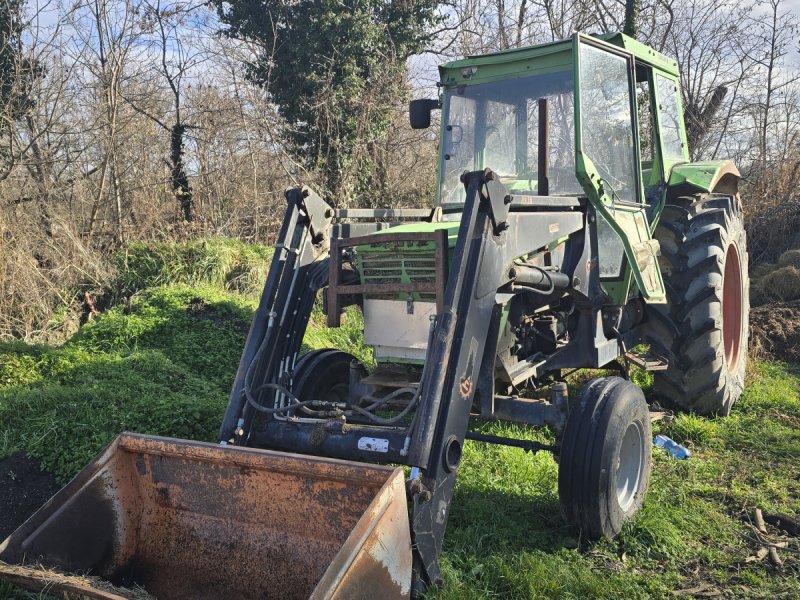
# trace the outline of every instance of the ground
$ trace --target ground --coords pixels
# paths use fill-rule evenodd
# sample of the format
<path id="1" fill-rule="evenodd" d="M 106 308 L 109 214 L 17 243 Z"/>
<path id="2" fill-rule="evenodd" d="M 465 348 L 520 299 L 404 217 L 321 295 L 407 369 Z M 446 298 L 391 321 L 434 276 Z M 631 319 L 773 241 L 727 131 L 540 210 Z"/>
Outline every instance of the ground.
<path id="1" fill-rule="evenodd" d="M 38 460 L 29 458 L 20 452 L 12 455 L 0 461 L 0 539 L 4 539 L 61 488 L 53 476 L 41 470 Z"/>
<path id="2" fill-rule="evenodd" d="M 755 533 L 750 524 L 755 508 L 796 518 L 800 515 L 800 368 L 773 349 L 751 364 L 746 392 L 729 418 L 713 419 L 684 415 L 654 423 L 654 433 L 664 433 L 692 450 L 692 459 L 677 462 L 656 448 L 651 488 L 643 509 L 616 540 L 591 543 L 561 522 L 557 493 L 557 465 L 548 453 L 526 454 L 519 449 L 466 442 L 442 558 L 445 586 L 428 594 L 434 599 L 491 598 L 659 598 L 720 596 L 734 598 L 800 598 L 800 559 L 798 539 L 770 524 L 767 535 Z M 214 441 L 256 300 L 252 293 L 241 294 L 220 283 L 228 280 L 218 274 L 186 283 L 147 279 L 138 282 L 133 298 L 106 311 L 59 347 L 0 343 L 0 538 L 79 469 L 122 430 Z M 342 329 L 325 330 L 317 313 L 306 341 L 307 347 L 341 347 L 369 362 L 369 351 L 360 345 L 358 319 L 352 313 Z M 485 432 L 548 441 L 548 433 L 516 425 L 475 423 L 473 427 Z M 789 543 L 778 550 L 781 566 L 755 556 L 763 541 Z M 0 598 L 39 598 L 0 583 Z M 753 326 L 771 332 L 769 311 L 764 326 L 756 315 Z M 640 373 L 638 382 L 647 388 L 647 378 Z"/>
<path id="3" fill-rule="evenodd" d="M 800 299 L 783 303 L 772 303 L 752 309 L 750 317 L 751 327 L 754 335 L 750 350 L 754 355 L 763 359 L 781 360 L 795 364 L 800 364 Z"/>

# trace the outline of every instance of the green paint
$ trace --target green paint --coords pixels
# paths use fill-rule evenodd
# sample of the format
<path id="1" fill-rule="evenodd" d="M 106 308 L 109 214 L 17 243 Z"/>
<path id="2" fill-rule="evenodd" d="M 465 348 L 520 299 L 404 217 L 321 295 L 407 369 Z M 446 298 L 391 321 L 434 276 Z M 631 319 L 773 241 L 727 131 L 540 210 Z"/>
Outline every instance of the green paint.
<path id="1" fill-rule="evenodd" d="M 354 255 L 361 284 L 374 283 L 407 283 L 429 281 L 436 278 L 435 241 L 414 241 L 412 242 L 384 242 L 361 245 L 354 248 Z M 405 224 L 379 231 L 377 235 L 401 233 L 431 233 L 441 230 L 447 230 L 448 245 L 450 249 L 454 248 L 458 237 L 460 222 L 417 222 Z M 435 293 L 422 293 L 368 294 L 367 297 L 401 300 L 412 300 L 416 302 L 435 302 Z"/>
<path id="2" fill-rule="evenodd" d="M 652 270 L 651 237 L 664 206 L 669 188 L 679 185 L 687 185 L 698 190 L 711 191 L 724 173 L 731 172 L 727 160 L 690 164 L 679 84 L 679 69 L 676 61 L 621 33 L 596 36 L 575 35 L 572 39 L 465 58 L 440 65 L 442 99 L 457 92 L 463 95 L 463 87 L 517 79 L 533 75 L 562 72 L 574 82 L 575 175 L 598 214 L 619 237 L 624 254 L 623 271 L 614 279 L 604 275 L 602 283 L 612 302 L 622 304 L 626 303 L 632 285 L 638 288 L 646 301 L 658 303 L 666 301 L 663 280 L 659 269 Z M 633 117 L 633 182 L 618 189 L 629 190 L 622 203 L 602 175 L 605 171 L 600 157 L 587 152 L 582 138 L 581 85 L 579 51 L 582 43 L 625 58 L 631 73 L 635 64 L 638 78 L 646 77 L 650 92 L 649 100 L 654 121 L 653 160 L 642 165 L 637 113 Z M 504 181 L 510 191 L 536 192 L 536 179 L 521 177 Z M 476 132 L 474 155 L 479 162 L 484 149 Z M 646 184 L 653 204 L 646 213 L 644 188 Z M 436 228 L 409 225 L 407 231 L 428 231 Z M 444 101 L 443 128 L 448 122 L 448 103 Z M 635 99 L 636 87 L 631 76 L 630 95 Z M 440 146 L 444 151 L 446 136 L 440 130 Z M 457 232 L 455 225 L 450 233 L 451 243 Z M 444 162 L 440 160 L 440 180 Z M 436 194 L 441 201 L 441 185 Z M 480 123 L 482 112 L 475 116 Z M 491 165 L 479 164 L 476 169 Z M 614 176 L 604 175 L 613 182 Z"/>
<path id="3" fill-rule="evenodd" d="M 638 156 L 636 173 L 639 178 L 637 203 L 619 203 L 612 195 L 605 184 L 597 168 L 585 151 L 581 105 L 581 48 L 583 44 L 589 44 L 602 49 L 605 44 L 577 33 L 573 39 L 574 70 L 576 83 L 574 100 L 575 112 L 576 174 L 585 192 L 600 218 L 604 219 L 618 235 L 622 243 L 627 261 L 626 270 L 619 279 L 603 282 L 603 286 L 614 304 L 622 305 L 627 302 L 631 275 L 646 302 L 661 303 L 666 302 L 666 294 L 660 269 L 650 270 L 651 278 L 645 278 L 645 274 L 638 261 L 634 244 L 645 242 L 650 238 L 650 231 L 639 228 L 639 239 L 632 239 L 629 222 L 627 230 L 622 221 L 634 221 L 644 219 L 644 206 L 641 202 L 643 195 L 641 188 L 641 171 L 638 167 Z M 634 87 L 631 81 L 629 93 L 634 94 Z M 634 149 L 639 154 L 638 140 Z"/>
<path id="4" fill-rule="evenodd" d="M 472 85 L 491 81 L 511 79 L 536 74 L 556 72 L 571 69 L 571 45 L 569 41 L 558 42 L 515 49 L 478 56 L 471 56 L 465 59 L 445 63 L 439 67 L 440 80 L 445 86 L 464 85 Z"/>
<path id="5" fill-rule="evenodd" d="M 450 248 L 454 247 L 458 236 L 458 232 L 460 225 L 460 221 L 448 221 L 446 222 L 419 222 L 407 223 L 379 231 L 378 235 L 384 234 L 407 233 L 432 233 L 444 229 L 448 231 L 448 241 Z"/>
<path id="6" fill-rule="evenodd" d="M 679 77 L 679 67 L 676 61 L 660 53 L 653 49 L 622 33 L 608 33 L 597 36 L 597 38 L 624 49 L 634 56 L 638 60 L 656 68 L 666 73 L 675 77 Z"/>
<path id="7" fill-rule="evenodd" d="M 672 167 L 668 182 L 668 186 L 672 187 L 683 184 L 687 184 L 703 192 L 709 192 L 713 190 L 723 173 L 729 170 L 733 165 L 732 161 L 728 160 L 719 160 L 715 161 L 705 161 L 690 163 L 677 164 Z"/>

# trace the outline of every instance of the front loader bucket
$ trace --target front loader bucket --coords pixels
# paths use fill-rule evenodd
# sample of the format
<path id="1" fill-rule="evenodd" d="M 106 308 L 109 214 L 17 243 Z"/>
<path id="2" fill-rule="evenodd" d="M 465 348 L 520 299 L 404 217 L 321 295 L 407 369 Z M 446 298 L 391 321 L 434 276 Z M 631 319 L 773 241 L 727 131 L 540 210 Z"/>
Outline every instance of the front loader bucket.
<path id="1" fill-rule="evenodd" d="M 125 433 L 120 436 L 0 546 L 0 577 L 32 589 L 54 589 L 105 599 L 132 597 L 125 589 L 144 591 L 160 600 L 298 598 L 406 598 L 411 590 L 411 546 L 402 469 L 307 456 Z"/>

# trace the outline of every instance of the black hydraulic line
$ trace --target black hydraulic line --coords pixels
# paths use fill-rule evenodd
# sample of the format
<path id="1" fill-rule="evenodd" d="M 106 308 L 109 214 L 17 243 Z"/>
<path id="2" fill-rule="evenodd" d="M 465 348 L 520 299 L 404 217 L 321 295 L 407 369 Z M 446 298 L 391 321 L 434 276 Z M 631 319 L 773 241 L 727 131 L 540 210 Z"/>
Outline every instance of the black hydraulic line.
<path id="1" fill-rule="evenodd" d="M 247 402 L 257 411 L 267 414 L 274 414 L 291 411 L 301 407 L 310 407 L 335 408 L 331 411 L 318 411 L 308 410 L 308 412 L 319 417 L 328 417 L 343 414 L 344 409 L 348 406 L 347 404 L 313 399 L 311 400 L 301 401 L 285 387 L 279 384 L 271 383 L 264 383 L 255 391 L 257 393 L 264 389 L 271 389 L 279 391 L 289 398 L 294 403 L 284 406 L 271 408 L 263 406 L 257 403 L 251 394 L 247 394 Z"/>
<path id="2" fill-rule="evenodd" d="M 285 337 L 285 343 L 282 357 L 296 357 L 301 347 L 303 338 L 305 334 L 317 295 L 317 291 L 327 283 L 328 267 L 328 258 L 304 268 L 308 271 L 300 287 L 299 302 L 290 302 L 298 307 L 292 314 L 291 325 L 287 328 L 289 333 Z M 295 366 L 291 364 L 290 371 Z M 273 379 L 276 374 L 272 373 Z"/>
<path id="3" fill-rule="evenodd" d="M 219 435 L 222 442 L 233 438 L 237 423 L 243 411 L 245 400 L 243 392 L 247 373 L 267 334 L 268 324 L 278 289 L 279 282 L 292 252 L 284 247 L 288 237 L 293 237 L 296 230 L 299 211 L 297 204 L 289 198 L 289 204 L 277 239 L 278 241 L 258 307 L 255 312 L 243 353 L 242 354 Z"/>
<path id="4" fill-rule="evenodd" d="M 269 389 L 276 391 L 286 390 L 282 386 L 266 385 L 273 384 L 280 362 L 284 357 L 291 356 L 299 349 L 313 306 L 316 295 L 310 288 L 309 281 L 318 281 L 320 271 L 327 270 L 327 261 L 300 267 L 282 280 L 280 298 L 286 298 L 286 304 L 298 307 L 281 323 L 280 316 L 276 315 L 275 333 L 270 340 L 265 339 L 264 351 L 268 353 L 268 360 L 262 361 L 260 355 L 254 359 L 253 368 L 249 378 L 246 382 L 244 392 L 248 396 L 248 405 L 268 406 L 268 402 L 261 399 L 262 392 Z M 253 380 L 257 375 L 263 383 L 256 392 L 252 392 Z M 251 401 L 250 394 L 256 395 L 257 401 Z"/>
<path id="5" fill-rule="evenodd" d="M 259 349 L 251 362 L 246 374 L 243 389 L 245 395 L 250 394 L 255 378 L 261 383 L 269 382 L 276 370 L 277 364 L 285 355 L 285 344 L 287 336 L 287 330 L 285 324 L 280 321 L 280 315 L 275 315 L 274 307 L 269 319 L 274 319 L 273 328 L 268 328 L 269 336 L 265 336 Z M 289 297 L 297 282 L 296 277 L 303 277 L 307 272 L 309 268 L 296 266 L 305 238 L 309 233 L 306 226 L 296 226 L 291 245 L 287 252 L 286 264 L 280 280 L 275 298 L 275 306 L 285 307 L 287 303 L 295 304 L 295 298 Z M 256 412 L 248 400 L 244 405 L 241 415 L 240 426 L 244 434 L 237 439 L 237 443 L 246 443 L 249 435 Z M 256 397 L 256 403 L 263 406 L 267 403 Z"/>
<path id="6" fill-rule="evenodd" d="M 535 453 L 539 451 L 548 451 L 558 453 L 560 447 L 556 445 L 549 445 L 534 441 L 517 439 L 472 432 L 467 432 L 465 438 L 469 440 L 521 448 L 526 452 Z"/>
<path id="7" fill-rule="evenodd" d="M 404 387 L 395 390 L 380 398 L 368 397 L 375 401 L 364 409 L 372 412 L 384 406 L 389 401 L 406 393 L 410 393 L 413 397 L 417 395 L 419 388 L 409 387 Z"/>
<path id="8" fill-rule="evenodd" d="M 358 413 L 364 416 L 374 423 L 382 425 L 392 425 L 397 423 L 409 413 L 411 409 L 415 408 L 419 399 L 419 393 L 416 393 L 413 398 L 403 410 L 397 414 L 386 418 L 375 415 L 369 411 L 356 405 L 348 405 L 348 409 Z"/>
<path id="9" fill-rule="evenodd" d="M 558 271 L 549 271 L 536 266 L 522 265 L 516 265 L 510 269 L 509 276 L 517 284 L 521 284 L 539 288 L 543 287 L 552 291 L 556 288 L 568 288 L 571 284 L 571 278 L 565 273 Z"/>

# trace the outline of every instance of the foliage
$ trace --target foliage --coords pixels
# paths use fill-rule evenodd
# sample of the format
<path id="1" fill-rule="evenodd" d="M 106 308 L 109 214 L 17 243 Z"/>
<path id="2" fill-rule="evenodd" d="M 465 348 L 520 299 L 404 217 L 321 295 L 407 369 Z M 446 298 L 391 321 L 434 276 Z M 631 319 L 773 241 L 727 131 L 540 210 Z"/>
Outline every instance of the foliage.
<path id="1" fill-rule="evenodd" d="M 264 282 L 267 268 L 273 252 L 271 247 L 254 244 L 248 244 L 232 238 L 210 238 L 176 243 L 134 243 L 115 257 L 118 276 L 113 286 L 115 296 L 128 297 L 140 290 L 163 285 L 178 284 L 215 286 L 230 291 L 236 291 L 250 295 L 259 294 Z"/>
<path id="2" fill-rule="evenodd" d="M 156 288 L 143 293 L 129 307 L 116 307 L 85 327 L 61 348 L 0 343 L 0 457 L 21 450 L 42 460 L 43 467 L 64 481 L 73 475 L 116 435 L 124 430 L 214 441 L 251 318 L 252 304 L 241 298 L 209 288 Z"/>
<path id="3" fill-rule="evenodd" d="M 562 523 L 559 512 L 556 462 L 546 453 L 531 455 L 514 448 L 467 441 L 451 509 L 442 563 L 446 586 L 430 591 L 429 598 L 669 598 L 673 591 L 709 584 L 737 597 L 794 597 L 800 594 L 800 562 L 794 553 L 780 551 L 785 563 L 780 570 L 766 562 L 745 562 L 758 549 L 747 520 L 753 508 L 799 515 L 800 503 L 800 369 L 777 363 L 763 363 L 754 370 L 747 389 L 729 417 L 714 419 L 685 415 L 654 423 L 654 433 L 664 433 L 693 450 L 690 461 L 675 461 L 656 448 L 650 491 L 642 511 L 615 540 L 590 543 Z M 60 348 L 12 343 L 0 344 L 0 458 L 20 450 L 36 457 L 63 481 L 73 475 L 119 432 L 127 430 L 211 441 L 215 439 L 255 304 L 253 299 L 223 290 L 225 278 L 216 278 L 218 285 L 187 286 L 178 279 L 210 271 L 176 270 L 174 284 L 138 289 L 144 281 L 167 282 L 169 267 L 143 268 L 131 303 L 107 310 Z M 349 310 L 341 329 L 326 329 L 317 307 L 305 340 L 305 348 L 339 347 L 370 363 L 371 355 L 360 336 L 361 324 L 357 310 Z M 549 431 L 512 424 L 472 422 L 472 429 L 491 434 L 553 442 Z M 584 380 L 602 373 L 582 371 L 569 380 L 572 397 Z M 28 599 L 33 597 L 0 583 L 0 597 Z M 633 379 L 648 390 L 649 374 L 634 369 Z M 150 256 L 143 247 L 137 256 Z"/>
<path id="4" fill-rule="evenodd" d="M 10 125 L 12 121 L 21 118 L 32 105 L 34 101 L 31 95 L 31 88 L 34 80 L 43 74 L 40 64 L 25 57 L 22 48 L 24 28 L 22 15 L 26 0 L 4 0 L 0 5 L 0 139 L 11 136 Z M 8 145 L 5 140 L 0 146 L 0 173 L 4 178 L 10 165 L 5 163 L 13 162 L 13 157 L 7 150 Z"/>
<path id="5" fill-rule="evenodd" d="M 423 48 L 437 3 L 431 0 L 412 2 L 388 2 L 381 0 L 286 2 L 279 0 L 215 0 L 220 18 L 228 26 L 227 35 L 257 40 L 261 52 L 249 66 L 249 78 L 265 88 L 286 122 L 286 134 L 295 155 L 303 161 L 308 169 L 322 172 L 327 194 L 332 199 L 347 199 L 352 192 L 368 192 L 368 177 L 376 168 L 369 147 L 385 137 L 390 123 L 392 109 L 403 94 L 406 59 Z M 354 173 L 355 181 L 347 181 L 347 173 Z"/>

